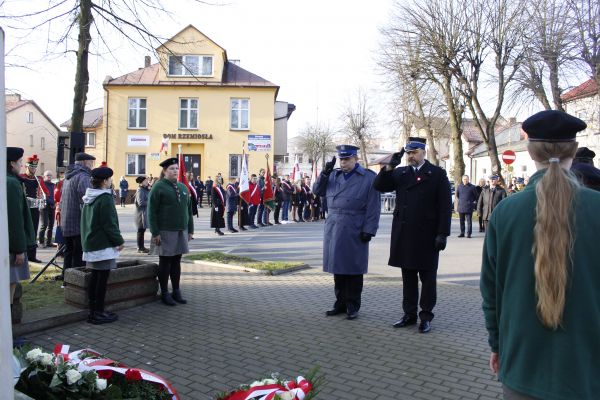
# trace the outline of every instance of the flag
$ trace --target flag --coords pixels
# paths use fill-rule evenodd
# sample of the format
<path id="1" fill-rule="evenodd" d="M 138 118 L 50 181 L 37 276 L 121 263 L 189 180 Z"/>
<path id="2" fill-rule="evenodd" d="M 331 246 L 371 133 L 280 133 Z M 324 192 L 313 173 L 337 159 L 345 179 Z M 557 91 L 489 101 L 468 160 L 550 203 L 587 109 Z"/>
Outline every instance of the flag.
<path id="1" fill-rule="evenodd" d="M 181 149 L 178 154 L 179 166 L 178 178 L 177 180 L 182 183 L 187 187 L 188 191 L 193 197 L 195 199 L 197 198 L 197 194 L 195 190 L 188 180 L 187 180 L 185 167 L 183 159 L 183 154 L 181 154 Z"/>
<path id="2" fill-rule="evenodd" d="M 273 188 L 271 180 L 271 174 L 268 159 L 267 160 L 267 166 L 266 171 L 265 186 L 263 194 L 263 204 L 271 210 L 273 211 L 275 208 L 275 204 L 274 197 Z"/>
<path id="3" fill-rule="evenodd" d="M 249 185 L 248 168 L 246 158 L 244 151 L 243 150 L 242 159 L 242 164 L 240 176 L 240 197 L 248 204 L 250 204 L 250 196 L 251 194 L 249 190 Z"/>
<path id="4" fill-rule="evenodd" d="M 295 158 L 293 170 L 292 175 L 292 182 L 295 183 L 301 179 L 301 175 L 298 161 L 298 157 L 296 154 Z"/>
<path id="5" fill-rule="evenodd" d="M 167 137 L 168 138 L 163 138 L 161 143 L 161 147 L 160 148 L 159 153 L 163 151 L 164 148 L 165 154 L 167 153 L 167 149 L 169 142 L 169 138 Z"/>
<path id="6" fill-rule="evenodd" d="M 311 185 L 314 185 L 317 179 L 318 174 L 317 173 L 317 167 L 316 162 L 313 162 L 312 170 L 311 181 Z"/>

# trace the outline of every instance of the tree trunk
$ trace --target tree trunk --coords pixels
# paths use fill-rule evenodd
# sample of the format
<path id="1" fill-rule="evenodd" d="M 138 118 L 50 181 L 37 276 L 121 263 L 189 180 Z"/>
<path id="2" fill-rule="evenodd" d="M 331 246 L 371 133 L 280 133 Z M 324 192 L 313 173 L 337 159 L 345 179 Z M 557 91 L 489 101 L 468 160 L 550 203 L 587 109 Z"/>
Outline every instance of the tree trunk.
<path id="1" fill-rule="evenodd" d="M 558 69 L 558 65 L 557 60 L 553 59 L 551 60 L 547 60 L 546 62 L 549 68 L 549 77 L 551 89 L 552 96 L 555 109 L 560 111 L 564 111 L 562 100 L 560 96 L 559 77 Z"/>
<path id="2" fill-rule="evenodd" d="M 91 40 L 90 30 L 93 19 L 92 12 L 92 0 L 81 0 L 80 4 L 79 25 L 79 36 L 78 38 L 79 46 L 77 54 L 77 61 L 73 105 L 70 132 L 83 132 L 83 121 L 89 83 L 88 61 L 89 47 Z"/>
<path id="3" fill-rule="evenodd" d="M 361 156 L 363 160 L 364 165 L 364 168 L 368 168 L 367 150 L 366 147 L 365 139 L 364 139 L 361 134 L 360 141 L 360 146 Z"/>
<path id="4" fill-rule="evenodd" d="M 443 88 L 445 99 L 449 114 L 451 133 L 451 140 L 453 147 L 453 154 L 451 155 L 453 159 L 453 167 L 451 171 L 451 177 L 457 185 L 461 180 L 465 170 L 465 166 L 463 158 L 462 142 L 461 137 L 462 136 L 456 113 L 457 111 L 454 102 L 451 86 L 451 76 L 445 76 Z"/>

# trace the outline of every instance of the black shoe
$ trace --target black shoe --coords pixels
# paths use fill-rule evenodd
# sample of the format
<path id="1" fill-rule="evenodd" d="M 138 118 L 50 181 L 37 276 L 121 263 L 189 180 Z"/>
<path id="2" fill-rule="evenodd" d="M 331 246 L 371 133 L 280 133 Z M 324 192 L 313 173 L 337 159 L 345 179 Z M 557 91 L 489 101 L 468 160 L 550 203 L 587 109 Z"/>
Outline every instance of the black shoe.
<path id="1" fill-rule="evenodd" d="M 428 321 L 424 320 L 426 321 L 421 321 L 421 323 L 419 325 L 418 329 L 420 333 L 427 333 L 431 331 L 431 326 L 430 321 Z"/>
<path id="2" fill-rule="evenodd" d="M 416 324 L 417 322 L 417 318 L 404 315 L 401 319 L 393 324 L 394 329 L 395 328 L 401 328 Z"/>
<path id="3" fill-rule="evenodd" d="M 258 226 L 254 225 L 250 225 L 250 228 L 253 229 L 258 229 Z"/>
<path id="4" fill-rule="evenodd" d="M 242 226 L 240 226 L 239 229 L 241 231 L 247 231 L 247 228 L 246 228 Z"/>
<path id="5" fill-rule="evenodd" d="M 480 229 L 479 232 L 482 233 L 486 231 L 484 229 Z"/>
<path id="6" fill-rule="evenodd" d="M 187 302 L 186 300 L 182 298 L 181 292 L 178 288 L 177 290 L 173 290 L 172 295 L 172 299 L 177 302 L 181 304 L 187 304 Z"/>
<path id="7" fill-rule="evenodd" d="M 353 311 L 348 313 L 346 319 L 349 320 L 353 320 L 357 318 L 358 318 L 358 311 Z"/>
<path id="8" fill-rule="evenodd" d="M 33 258 L 27 261 L 30 261 L 28 262 L 41 263 L 39 264 L 44 263 L 42 261 L 36 258 Z"/>
<path id="9" fill-rule="evenodd" d="M 282 224 L 280 222 L 276 221 L 275 224 L 277 225 Z"/>
<path id="10" fill-rule="evenodd" d="M 460 238 L 461 238 L 465 237 L 464 233 L 462 233 L 457 236 Z"/>
<path id="11" fill-rule="evenodd" d="M 273 226 L 273 223 L 268 222 L 267 225 L 269 226 Z"/>
<path id="12" fill-rule="evenodd" d="M 169 292 L 166 292 L 161 294 L 161 299 L 164 304 L 170 306 L 176 306 L 176 303 Z"/>
<path id="13" fill-rule="evenodd" d="M 258 226 L 260 227 L 264 227 L 266 226 L 262 223 L 258 223 Z"/>
<path id="14" fill-rule="evenodd" d="M 219 235 L 219 236 L 223 236 L 225 234 L 221 231 L 219 230 L 221 229 L 217 229 L 216 231 L 215 229 L 215 233 Z"/>
<path id="15" fill-rule="evenodd" d="M 116 314 L 109 315 L 108 313 L 100 312 L 93 312 L 91 316 L 88 318 L 88 322 L 92 324 L 96 325 L 115 322 L 118 318 Z"/>
<path id="16" fill-rule="evenodd" d="M 239 231 L 237 230 L 232 228 L 232 229 L 227 230 L 232 233 L 236 233 Z"/>
<path id="17" fill-rule="evenodd" d="M 149 249 L 148 249 L 144 247 L 145 248 L 139 248 L 137 251 L 137 253 L 147 253 L 145 254 L 149 253 Z"/>
<path id="18" fill-rule="evenodd" d="M 472 237 L 470 233 L 469 235 L 468 233 L 467 238 L 471 238 Z"/>
<path id="19" fill-rule="evenodd" d="M 346 311 L 334 308 L 325 312 L 326 316 L 333 316 L 345 313 L 345 312 Z"/>

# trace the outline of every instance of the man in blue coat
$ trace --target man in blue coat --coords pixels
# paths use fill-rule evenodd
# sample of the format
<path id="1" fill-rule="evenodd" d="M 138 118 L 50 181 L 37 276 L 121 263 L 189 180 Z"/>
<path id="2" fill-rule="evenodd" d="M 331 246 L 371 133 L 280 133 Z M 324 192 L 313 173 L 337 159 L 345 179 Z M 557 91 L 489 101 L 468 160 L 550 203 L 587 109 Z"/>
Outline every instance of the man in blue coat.
<path id="1" fill-rule="evenodd" d="M 335 291 L 336 300 L 332 309 L 325 313 L 330 316 L 346 313 L 349 320 L 357 319 L 361 303 L 361 297 L 363 285 L 363 275 L 368 272 L 369 241 L 377 232 L 380 214 L 380 194 L 372 188 L 376 173 L 359 166 L 357 153 L 358 147 L 347 145 L 336 146 L 340 160 L 340 169 L 334 169 L 336 158 L 327 163 L 313 187 L 314 195 L 326 196 L 329 207 L 329 211 L 324 230 L 323 270 L 334 275 Z"/>
<path id="2" fill-rule="evenodd" d="M 402 151 L 393 154 L 389 164 L 381 170 L 374 183 L 375 189 L 384 192 L 396 191 L 396 202 L 392 226 L 389 265 L 402 268 L 403 288 L 403 306 L 404 316 L 392 326 L 400 328 L 416 324 L 418 315 L 420 319 L 419 332 L 426 333 L 431 330 L 430 323 L 434 316 L 433 311 L 437 297 L 436 284 L 439 252 L 445 249 L 451 226 L 451 194 L 449 181 L 443 169 L 428 162 L 425 158 L 426 139 L 411 136 Z M 407 153 L 407 166 L 396 168 L 400 163 L 404 153 Z M 420 300 L 418 284 L 420 278 L 422 285 Z M 417 313 L 419 304 L 422 310 Z"/>
<path id="3" fill-rule="evenodd" d="M 475 186 L 470 183 L 468 174 L 462 177 L 462 183 L 457 187 L 456 196 L 458 200 L 458 210 L 460 221 L 460 233 L 457 237 L 465 237 L 465 220 L 466 222 L 466 228 L 467 238 L 471 238 L 472 232 L 472 215 L 477 206 L 478 197 L 478 193 Z"/>

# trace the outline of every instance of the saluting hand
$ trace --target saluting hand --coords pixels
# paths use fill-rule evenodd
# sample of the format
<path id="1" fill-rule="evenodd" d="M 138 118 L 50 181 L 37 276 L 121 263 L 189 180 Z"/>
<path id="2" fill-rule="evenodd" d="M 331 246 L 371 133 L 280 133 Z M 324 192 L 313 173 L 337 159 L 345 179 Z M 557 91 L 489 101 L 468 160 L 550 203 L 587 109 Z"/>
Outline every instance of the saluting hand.
<path id="1" fill-rule="evenodd" d="M 405 152 L 404 148 L 402 148 L 400 152 L 397 152 L 393 154 L 388 164 L 390 168 L 388 169 L 393 169 L 397 167 L 401 162 L 403 156 Z"/>
<path id="2" fill-rule="evenodd" d="M 327 162 L 325 166 L 325 169 L 321 172 L 325 175 L 329 175 L 333 170 L 336 162 L 336 158 L 337 157 L 333 156 L 331 161 Z"/>

